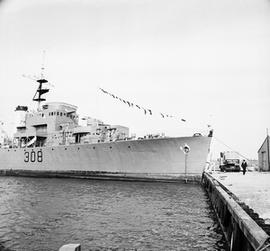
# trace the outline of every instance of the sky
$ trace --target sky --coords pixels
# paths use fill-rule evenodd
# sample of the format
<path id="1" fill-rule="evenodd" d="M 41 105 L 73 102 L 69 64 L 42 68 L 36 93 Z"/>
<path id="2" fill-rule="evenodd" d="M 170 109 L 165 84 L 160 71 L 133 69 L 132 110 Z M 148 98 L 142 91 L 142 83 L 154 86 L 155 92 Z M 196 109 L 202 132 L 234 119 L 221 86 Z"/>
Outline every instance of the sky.
<path id="1" fill-rule="evenodd" d="M 234 149 L 249 158 L 257 158 L 257 152 L 266 136 L 266 128 L 270 128 L 270 0 L 168 0 L 45 0 L 1 0 L 0 8 L 0 120 L 4 122 L 7 130 L 11 133 L 14 128 L 14 110 L 17 105 L 27 105 L 34 108 L 37 106 L 31 101 L 37 87 L 35 82 L 21 75 L 35 76 L 40 74 L 42 63 L 45 65 L 45 76 L 54 86 L 46 96 L 48 102 L 53 101 L 67 102 L 78 106 L 78 113 L 82 116 L 88 115 L 102 120 L 106 123 L 128 126 L 131 132 L 139 135 L 164 132 L 169 136 L 183 136 L 207 130 L 207 124 L 211 124 L 214 130 L 212 149 L 215 157 L 220 151 Z M 131 108 L 119 101 L 99 91 L 100 87 L 122 98 L 152 110 L 154 115 L 146 115 L 139 109 Z M 177 118 L 161 119 L 160 112 L 172 115 Z M 43 50 L 46 54 L 43 60 Z M 182 117 L 186 122 L 180 121 Z"/>

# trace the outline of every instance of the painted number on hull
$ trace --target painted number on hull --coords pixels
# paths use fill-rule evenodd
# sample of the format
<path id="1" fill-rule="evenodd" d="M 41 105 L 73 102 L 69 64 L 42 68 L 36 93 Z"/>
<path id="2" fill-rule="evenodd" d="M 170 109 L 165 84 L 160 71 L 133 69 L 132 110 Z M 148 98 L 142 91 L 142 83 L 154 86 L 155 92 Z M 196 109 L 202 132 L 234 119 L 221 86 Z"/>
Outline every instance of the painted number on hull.
<path id="1" fill-rule="evenodd" d="M 25 159 L 24 157 L 24 162 L 42 162 L 43 160 L 43 155 L 42 150 L 37 151 L 37 152 L 33 150 L 30 152 L 25 151 L 24 153 Z"/>

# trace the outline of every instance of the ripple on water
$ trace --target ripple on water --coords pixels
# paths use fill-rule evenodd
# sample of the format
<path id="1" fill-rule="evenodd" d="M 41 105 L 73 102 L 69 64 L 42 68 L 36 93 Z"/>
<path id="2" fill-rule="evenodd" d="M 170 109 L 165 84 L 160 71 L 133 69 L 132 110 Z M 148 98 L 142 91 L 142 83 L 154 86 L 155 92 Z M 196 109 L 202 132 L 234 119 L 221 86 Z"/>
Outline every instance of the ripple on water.
<path id="1" fill-rule="evenodd" d="M 80 242 L 83 250 L 95 249 L 100 250 L 116 249 L 135 250 L 225 250 L 221 232 L 215 226 L 212 212 L 209 206 L 207 197 L 200 186 L 179 184 L 101 181 L 62 179 L 45 179 L 14 177 L 0 177 L 0 243 L 12 250 L 57 250 L 64 244 L 72 242 Z"/>

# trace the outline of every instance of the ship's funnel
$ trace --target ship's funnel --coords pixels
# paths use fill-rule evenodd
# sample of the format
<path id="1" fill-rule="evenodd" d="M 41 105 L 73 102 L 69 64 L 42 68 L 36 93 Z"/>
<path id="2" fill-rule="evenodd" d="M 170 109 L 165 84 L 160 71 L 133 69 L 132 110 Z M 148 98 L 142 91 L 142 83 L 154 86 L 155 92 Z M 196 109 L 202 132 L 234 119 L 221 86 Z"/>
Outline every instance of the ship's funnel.
<path id="1" fill-rule="evenodd" d="M 25 127 L 26 125 L 26 114 L 28 111 L 28 107 L 26 106 L 17 106 L 15 110 L 16 114 L 15 119 L 15 126 L 18 127 Z"/>

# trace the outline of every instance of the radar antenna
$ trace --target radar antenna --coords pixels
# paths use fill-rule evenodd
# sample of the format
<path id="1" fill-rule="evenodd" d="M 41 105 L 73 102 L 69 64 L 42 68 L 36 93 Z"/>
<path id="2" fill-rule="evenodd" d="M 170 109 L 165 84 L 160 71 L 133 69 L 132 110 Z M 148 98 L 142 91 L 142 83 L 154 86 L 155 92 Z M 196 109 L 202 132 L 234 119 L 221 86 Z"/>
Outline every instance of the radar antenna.
<path id="1" fill-rule="evenodd" d="M 34 96 L 32 100 L 36 102 L 38 102 L 38 110 L 40 110 L 40 106 L 41 102 L 45 101 L 47 100 L 43 97 L 41 96 L 43 95 L 48 92 L 49 92 L 50 89 L 42 84 L 45 84 L 49 86 L 53 87 L 55 86 L 50 83 L 49 83 L 47 79 L 45 79 L 44 74 L 45 66 L 44 68 L 45 55 L 45 51 L 43 51 L 43 55 L 41 71 L 40 76 L 36 76 L 24 75 L 21 76 L 28 78 L 37 82 L 38 83 L 38 87 Z"/>

